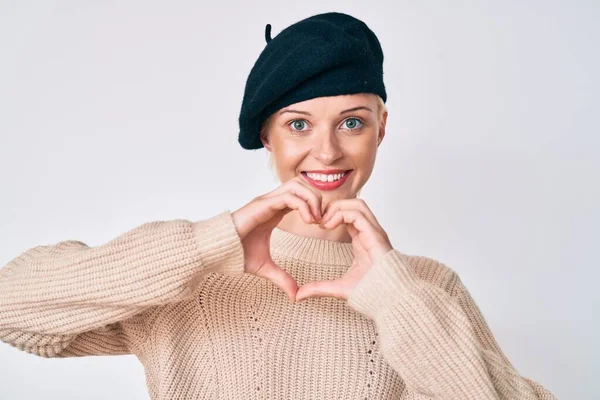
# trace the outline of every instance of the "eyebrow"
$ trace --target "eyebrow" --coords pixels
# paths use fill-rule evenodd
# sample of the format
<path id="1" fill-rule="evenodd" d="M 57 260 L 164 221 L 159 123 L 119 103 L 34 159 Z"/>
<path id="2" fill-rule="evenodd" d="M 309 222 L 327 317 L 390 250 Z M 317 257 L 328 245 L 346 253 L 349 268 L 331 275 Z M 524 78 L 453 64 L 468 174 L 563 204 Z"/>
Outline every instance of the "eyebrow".
<path id="1" fill-rule="evenodd" d="M 359 107 L 354 107 L 340 112 L 340 115 L 351 112 L 364 109 L 369 111 L 371 112 L 373 111 L 369 108 L 365 106 L 357 106 Z M 281 115 L 287 112 L 292 113 L 297 113 L 306 115 L 311 116 L 311 114 L 305 111 L 289 109 L 284 109 L 277 114 Z"/>

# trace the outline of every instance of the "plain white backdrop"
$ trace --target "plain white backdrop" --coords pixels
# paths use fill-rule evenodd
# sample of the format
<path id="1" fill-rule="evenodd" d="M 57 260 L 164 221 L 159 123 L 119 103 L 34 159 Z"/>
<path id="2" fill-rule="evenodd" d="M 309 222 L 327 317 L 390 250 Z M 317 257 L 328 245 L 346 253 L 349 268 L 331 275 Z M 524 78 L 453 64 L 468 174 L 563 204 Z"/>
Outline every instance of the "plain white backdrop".
<path id="1" fill-rule="evenodd" d="M 380 148 L 373 175 L 361 193 L 399 251 L 436 258 L 457 271 L 484 314 L 499 343 L 521 375 L 534 379 L 563 399 L 592 399 L 600 393 L 598 264 L 600 181 L 598 104 L 600 66 L 598 48 L 600 8 L 595 1 L 354 1 L 238 1 L 203 2 L 199 1 L 0 1 L 0 267 L 29 247 L 73 238 L 97 246 L 149 220 L 204 219 L 228 209 L 233 211 L 279 184 L 267 167 L 266 150 L 246 151 L 237 144 L 237 120 L 247 74 L 265 45 L 264 26 L 271 22 L 273 36 L 290 24 L 319 12 L 342 11 L 366 21 L 382 42 L 389 113 L 387 135 Z M 135 356 L 46 359 L 27 354 L 0 342 L 0 398 L 4 400 L 37 399 L 148 399 L 143 368 Z"/>

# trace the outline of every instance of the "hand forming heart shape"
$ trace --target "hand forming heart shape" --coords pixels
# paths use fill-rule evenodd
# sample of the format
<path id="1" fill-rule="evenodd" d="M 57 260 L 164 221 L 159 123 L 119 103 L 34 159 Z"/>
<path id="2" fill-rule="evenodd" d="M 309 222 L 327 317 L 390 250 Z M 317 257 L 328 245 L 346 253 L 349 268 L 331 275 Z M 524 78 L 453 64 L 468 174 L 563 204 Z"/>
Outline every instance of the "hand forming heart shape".
<path id="1" fill-rule="evenodd" d="M 331 297 L 347 299 L 351 290 L 362 278 L 371 266 L 393 248 L 386 233 L 377 221 L 363 199 L 347 199 L 335 200 L 329 203 L 322 218 L 321 213 L 322 196 L 320 192 L 309 187 L 298 178 L 293 178 L 269 193 L 257 197 L 241 208 L 232 213 L 233 220 L 243 245 L 245 260 L 244 271 L 269 280 L 284 291 L 292 302 L 298 302 L 310 297 Z M 295 279 L 286 271 L 274 263 L 270 255 L 270 237 L 273 230 L 287 213 L 297 209 L 306 223 L 315 223 L 320 220 L 320 226 L 324 229 L 333 229 L 344 222 L 352 239 L 354 258 L 352 265 L 343 276 L 335 280 L 308 283 L 299 288 Z"/>

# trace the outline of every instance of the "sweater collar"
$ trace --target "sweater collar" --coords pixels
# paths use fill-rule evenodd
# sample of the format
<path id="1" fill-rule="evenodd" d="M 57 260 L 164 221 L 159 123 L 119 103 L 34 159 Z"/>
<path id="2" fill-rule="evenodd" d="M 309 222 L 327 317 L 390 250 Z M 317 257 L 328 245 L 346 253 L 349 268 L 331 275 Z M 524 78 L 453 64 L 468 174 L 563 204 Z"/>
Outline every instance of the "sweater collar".
<path id="1" fill-rule="evenodd" d="M 350 267 L 354 257 L 352 243 L 339 242 L 323 239 L 303 236 L 283 230 L 276 226 L 271 233 L 271 251 L 274 256 L 281 256 L 314 264 L 326 264 L 332 266 L 338 266 L 346 268 Z"/>

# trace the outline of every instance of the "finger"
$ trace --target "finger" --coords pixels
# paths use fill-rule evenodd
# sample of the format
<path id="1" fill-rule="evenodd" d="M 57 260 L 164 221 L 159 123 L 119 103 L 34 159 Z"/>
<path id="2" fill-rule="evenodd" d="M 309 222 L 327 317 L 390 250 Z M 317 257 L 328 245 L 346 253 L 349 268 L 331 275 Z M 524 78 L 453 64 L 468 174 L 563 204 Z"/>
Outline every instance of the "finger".
<path id="1" fill-rule="evenodd" d="M 321 221 L 326 222 L 331 216 L 334 213 L 338 210 L 358 210 L 362 212 L 365 216 L 371 223 L 371 224 L 380 229 L 383 230 L 376 218 L 366 203 L 363 199 L 355 199 L 342 199 L 334 201 L 328 205 L 326 210 Z"/>
<path id="2" fill-rule="evenodd" d="M 353 239 L 357 236 L 358 236 L 359 232 L 357 228 L 350 224 L 348 224 L 347 227 L 347 229 L 350 235 Z"/>
<path id="3" fill-rule="evenodd" d="M 369 258 L 369 254 L 363 245 L 361 240 L 356 240 L 359 234 L 359 230 L 351 224 L 346 224 L 346 228 L 352 238 L 352 242 L 354 249 L 355 257 L 363 257 Z"/>
<path id="4" fill-rule="evenodd" d="M 312 282 L 302 285 L 298 290 L 295 297 L 296 303 L 312 297 L 332 297 L 342 299 L 346 299 L 343 282 L 339 279 L 337 280 Z"/>
<path id="5" fill-rule="evenodd" d="M 303 199 L 310 205 L 311 211 L 316 221 L 320 221 L 322 212 L 321 210 L 322 198 L 321 194 L 305 186 L 301 183 L 294 179 L 290 184 L 289 190 L 294 194 Z"/>
<path id="6" fill-rule="evenodd" d="M 298 179 L 293 179 L 293 184 L 295 184 L 304 191 L 307 191 L 308 194 L 312 194 L 312 197 L 314 204 L 313 206 L 316 214 L 317 220 L 320 220 L 322 218 L 323 210 L 323 197 L 322 193 L 307 182 L 303 178 L 299 177 Z"/>
<path id="7" fill-rule="evenodd" d="M 327 229 L 333 229 L 342 223 L 355 227 L 359 231 L 353 237 L 364 233 L 360 240 L 353 240 L 353 244 L 361 242 L 362 246 L 356 248 L 367 251 L 371 259 L 375 260 L 390 249 L 390 245 L 385 232 L 379 228 L 373 226 L 361 211 L 355 210 L 339 210 L 325 223 L 320 225 Z"/>
<path id="8" fill-rule="evenodd" d="M 316 221 L 320 221 L 322 214 L 322 194 L 318 191 L 307 184 L 297 179 L 293 179 L 288 181 L 289 189 L 291 192 L 302 198 L 309 203 L 311 209 Z"/>
<path id="9" fill-rule="evenodd" d="M 311 211 L 317 221 L 320 220 L 322 212 L 322 194 L 318 191 L 307 184 L 302 182 L 300 178 L 295 178 L 285 182 L 285 183 L 265 196 L 269 197 L 282 194 L 282 193 L 289 192 L 303 199 L 310 205 Z"/>
<path id="10" fill-rule="evenodd" d="M 275 264 L 269 262 L 267 265 L 263 266 L 257 275 L 266 279 L 270 281 L 282 290 L 288 297 L 290 301 L 295 302 L 296 294 L 298 290 L 298 286 L 296 280 L 286 271 L 280 267 Z"/>
<path id="11" fill-rule="evenodd" d="M 332 229 L 336 227 L 342 223 L 351 224 L 360 232 L 374 232 L 375 229 L 371 223 L 365 216 L 361 211 L 355 210 L 338 210 L 326 221 L 319 224 L 326 229 Z"/>
<path id="12" fill-rule="evenodd" d="M 292 210 L 298 210 L 300 214 L 308 225 L 309 224 L 312 223 L 313 219 L 310 209 L 307 203 L 302 199 L 289 192 L 285 192 L 280 195 L 264 199 L 269 205 L 273 210 L 284 210 L 288 208 Z"/>

